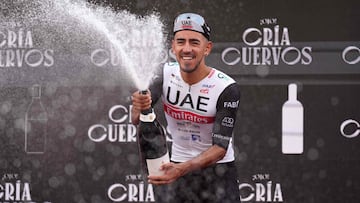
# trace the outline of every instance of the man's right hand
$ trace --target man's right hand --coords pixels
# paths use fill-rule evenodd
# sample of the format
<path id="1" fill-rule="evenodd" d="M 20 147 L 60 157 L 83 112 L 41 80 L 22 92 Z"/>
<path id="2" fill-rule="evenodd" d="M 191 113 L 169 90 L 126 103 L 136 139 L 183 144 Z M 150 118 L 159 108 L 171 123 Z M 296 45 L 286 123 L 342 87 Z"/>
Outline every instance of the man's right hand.
<path id="1" fill-rule="evenodd" d="M 139 91 L 137 91 L 132 94 L 132 123 L 136 125 L 137 124 L 139 123 L 139 116 L 142 110 L 145 110 L 151 108 L 151 104 L 152 102 L 151 97 L 151 93 L 149 90 L 147 94 L 141 94 L 141 92 Z"/>

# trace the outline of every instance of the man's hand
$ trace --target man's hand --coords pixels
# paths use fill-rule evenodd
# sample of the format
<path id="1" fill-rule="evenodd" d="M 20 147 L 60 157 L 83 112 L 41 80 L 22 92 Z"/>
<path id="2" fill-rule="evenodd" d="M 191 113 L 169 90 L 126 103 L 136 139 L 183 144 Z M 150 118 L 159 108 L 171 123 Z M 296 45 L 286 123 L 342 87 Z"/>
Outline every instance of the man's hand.
<path id="1" fill-rule="evenodd" d="M 132 123 L 136 125 L 137 124 L 139 123 L 139 116 L 141 111 L 144 110 L 151 108 L 152 99 L 151 98 L 151 93 L 149 90 L 147 94 L 142 94 L 138 91 L 137 91 L 132 94 Z"/>
<path id="2" fill-rule="evenodd" d="M 148 176 L 148 179 L 149 183 L 156 185 L 168 184 L 173 182 L 186 173 L 185 167 L 186 169 L 186 167 L 184 163 L 167 163 L 161 166 L 161 170 L 164 171 L 164 175 L 160 176 Z"/>
<path id="3" fill-rule="evenodd" d="M 160 176 L 148 176 L 149 183 L 157 185 L 173 183 L 172 182 L 176 181 L 180 177 L 192 171 L 203 169 L 215 163 L 220 160 L 224 157 L 226 153 L 225 149 L 217 145 L 213 145 L 208 149 L 195 158 L 185 162 L 179 163 L 167 163 L 161 166 L 160 170 L 164 171 L 164 175 Z"/>
<path id="4" fill-rule="evenodd" d="M 149 90 L 147 94 L 142 94 L 138 91 L 137 91 L 132 94 L 132 104 L 134 109 L 138 111 L 140 111 L 148 109 L 151 107 L 152 100 L 151 99 L 151 94 Z"/>

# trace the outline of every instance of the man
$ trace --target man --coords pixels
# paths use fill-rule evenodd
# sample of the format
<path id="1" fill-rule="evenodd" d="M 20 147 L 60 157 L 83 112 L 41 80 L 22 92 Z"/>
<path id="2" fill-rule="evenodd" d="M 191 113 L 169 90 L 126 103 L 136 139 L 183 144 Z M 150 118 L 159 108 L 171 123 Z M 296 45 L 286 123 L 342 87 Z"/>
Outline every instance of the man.
<path id="1" fill-rule="evenodd" d="M 156 185 L 167 185 L 167 191 L 159 197 L 165 202 L 240 202 L 236 169 L 234 163 L 234 153 L 232 143 L 232 137 L 240 96 L 239 88 L 234 80 L 222 72 L 210 67 L 205 64 L 205 57 L 210 54 L 213 45 L 210 39 L 210 29 L 201 15 L 191 13 L 183 13 L 176 18 L 174 24 L 174 37 L 172 41 L 172 51 L 176 55 L 177 63 L 165 63 L 162 75 L 149 87 L 151 94 L 143 95 L 138 92 L 133 93 L 132 120 L 136 125 L 139 121 L 139 115 L 141 111 L 149 108 L 161 95 L 167 122 L 173 139 L 171 154 L 171 163 L 163 164 L 161 170 L 165 171 L 165 175 L 148 177 L 149 183 Z"/>

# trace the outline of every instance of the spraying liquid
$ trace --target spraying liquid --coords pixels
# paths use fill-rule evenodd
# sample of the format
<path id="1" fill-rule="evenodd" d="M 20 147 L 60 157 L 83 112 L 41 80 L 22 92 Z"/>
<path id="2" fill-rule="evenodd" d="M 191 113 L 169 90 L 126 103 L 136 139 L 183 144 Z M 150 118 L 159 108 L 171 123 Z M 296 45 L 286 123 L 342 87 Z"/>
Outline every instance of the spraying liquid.
<path id="1" fill-rule="evenodd" d="M 91 7 L 88 4 L 79 2 L 77 3 L 72 3 L 68 0 L 64 1 L 55 1 L 56 7 L 65 7 L 68 14 L 82 23 L 88 25 L 88 28 L 101 35 L 110 43 L 115 52 L 120 59 L 122 67 L 126 68 L 127 73 L 132 79 L 138 89 L 147 89 L 147 88 L 160 61 L 164 46 L 163 26 L 158 16 L 154 15 L 143 17 L 139 17 L 124 11 L 116 13 L 107 8 L 99 7 Z"/>
<path id="2" fill-rule="evenodd" d="M 34 80 L 44 80 L 55 81 L 51 77 L 55 76 L 60 81 L 65 81 L 61 78 L 69 78 L 68 83 L 86 80 L 91 83 L 97 80 L 104 71 L 112 72 L 100 79 L 105 80 L 109 77 L 128 79 L 127 83 L 132 83 L 139 89 L 147 89 L 154 75 L 159 68 L 159 64 L 164 62 L 165 48 L 165 36 L 163 30 L 163 25 L 158 14 L 154 13 L 146 16 L 138 16 L 127 11 L 115 11 L 110 8 L 92 4 L 82 0 L 37 0 L 31 1 L 16 0 L 12 1 L 1 1 L 0 5 L 6 12 L 0 13 L 0 27 L 2 32 L 17 37 L 12 39 L 6 39 L 4 48 L 8 48 L 15 53 L 20 51 L 16 48 L 28 48 L 26 51 L 31 53 L 24 53 L 25 59 L 20 58 L 9 61 L 3 61 L 4 64 L 20 66 L 37 64 L 39 60 L 39 67 L 37 71 L 49 64 L 53 66 L 63 65 L 59 68 L 45 69 L 39 73 L 22 78 L 18 78 L 17 81 Z M 40 58 L 46 59 L 46 55 L 52 55 L 51 59 L 40 64 Z M 52 50 L 47 53 L 41 54 L 46 47 Z M 20 75 L 16 71 L 22 71 L 22 69 L 14 69 L 14 75 Z M 18 46 L 24 44 L 27 36 L 28 46 Z M 96 77 L 86 72 L 96 73 Z M 123 81 L 117 81 L 119 85 Z M 50 75 L 47 71 L 51 71 Z"/>
<path id="3" fill-rule="evenodd" d="M 126 68 L 127 72 L 134 82 L 138 89 L 146 89 L 148 86 L 153 75 L 154 70 L 157 68 L 163 48 L 164 40 L 162 32 L 162 25 L 158 16 L 152 15 L 141 18 L 127 12 L 123 13 L 112 13 L 111 11 L 104 8 L 91 8 L 83 4 L 72 4 L 68 1 L 65 1 L 66 5 L 72 5 L 68 10 L 69 15 L 94 28 L 92 29 L 105 37 L 110 43 L 117 53 L 122 65 Z M 116 22 L 116 20 L 123 20 L 127 23 L 121 22 Z M 103 14 L 105 11 L 106 15 Z"/>

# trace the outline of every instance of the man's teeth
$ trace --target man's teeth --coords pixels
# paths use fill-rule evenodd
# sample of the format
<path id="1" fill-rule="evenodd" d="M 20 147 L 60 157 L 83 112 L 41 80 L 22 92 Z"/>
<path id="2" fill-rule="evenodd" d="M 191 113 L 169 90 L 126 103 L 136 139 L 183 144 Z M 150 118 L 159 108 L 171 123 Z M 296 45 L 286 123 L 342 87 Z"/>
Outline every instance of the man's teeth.
<path id="1" fill-rule="evenodd" d="M 190 60 L 194 57 L 190 56 L 183 56 L 182 58 L 185 60 Z"/>

